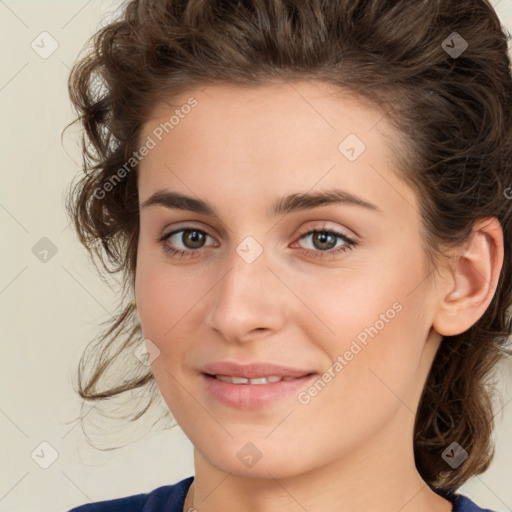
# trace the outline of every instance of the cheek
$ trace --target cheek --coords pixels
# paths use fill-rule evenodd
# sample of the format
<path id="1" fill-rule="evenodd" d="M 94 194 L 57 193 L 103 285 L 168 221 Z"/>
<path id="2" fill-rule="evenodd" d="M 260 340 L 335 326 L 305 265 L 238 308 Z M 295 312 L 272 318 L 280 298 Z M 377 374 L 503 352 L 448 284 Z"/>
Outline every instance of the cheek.
<path id="1" fill-rule="evenodd" d="M 331 360 L 340 362 L 331 370 L 336 376 L 328 386 L 336 389 L 336 399 L 348 405 L 352 403 L 355 409 L 365 408 L 363 404 L 374 404 L 378 408 L 396 394 L 412 402 L 419 381 L 418 370 L 422 363 L 423 347 L 430 327 L 428 315 L 422 255 L 416 246 L 409 249 L 402 248 L 398 264 L 395 250 L 382 255 L 379 266 L 369 266 L 365 273 L 357 272 L 317 280 L 314 288 L 309 281 L 295 281 L 297 294 L 307 298 L 307 304 L 321 322 L 308 313 L 307 320 L 299 319 L 302 329 L 315 344 L 323 348 Z"/>
<path id="2" fill-rule="evenodd" d="M 201 279 L 186 267 L 172 266 L 165 258 L 159 249 L 149 249 L 143 241 L 139 243 L 135 281 L 135 290 L 138 314 L 146 337 L 158 340 L 164 340 L 172 334 L 174 326 L 184 319 L 187 312 L 201 297 L 202 283 Z"/>
<path id="3" fill-rule="evenodd" d="M 181 421 L 181 411 L 185 409 L 182 403 L 183 399 L 180 385 L 182 372 L 181 368 L 187 356 L 186 337 L 186 316 L 189 305 L 196 293 L 196 286 L 191 286 L 190 281 L 177 272 L 171 272 L 171 268 L 147 261 L 143 255 L 137 262 L 137 271 L 135 285 L 138 315 L 142 326 L 143 335 L 158 347 L 159 353 L 158 357 L 152 362 L 151 367 L 156 383 L 169 409 L 178 422 Z"/>
<path id="4" fill-rule="evenodd" d="M 168 404 L 179 392 L 179 386 L 176 382 L 184 372 L 190 371 L 191 346 L 199 337 L 198 331 L 203 321 L 199 318 L 201 301 L 211 287 L 206 280 L 206 276 L 200 276 L 189 268 L 172 266 L 162 258 L 155 258 L 154 253 L 150 258 L 144 254 L 138 259 L 135 285 L 138 315 L 142 326 L 143 335 L 159 348 L 159 355 L 152 365 L 153 375 Z"/>

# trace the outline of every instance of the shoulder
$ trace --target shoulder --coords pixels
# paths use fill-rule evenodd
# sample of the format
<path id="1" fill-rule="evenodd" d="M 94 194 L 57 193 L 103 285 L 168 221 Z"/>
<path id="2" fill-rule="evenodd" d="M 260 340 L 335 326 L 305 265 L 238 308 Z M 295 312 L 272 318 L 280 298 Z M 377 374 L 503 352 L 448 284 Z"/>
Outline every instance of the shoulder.
<path id="1" fill-rule="evenodd" d="M 493 512 L 492 510 L 486 509 L 481 508 L 469 498 L 463 495 L 459 494 L 454 494 L 451 498 L 453 505 L 453 512 Z"/>
<path id="2" fill-rule="evenodd" d="M 139 494 L 110 500 L 88 503 L 69 510 L 68 512 L 159 512 L 163 510 L 167 512 L 181 512 L 183 507 L 186 494 L 194 478 L 195 477 L 191 476 L 172 485 L 161 486 L 148 493 Z"/>

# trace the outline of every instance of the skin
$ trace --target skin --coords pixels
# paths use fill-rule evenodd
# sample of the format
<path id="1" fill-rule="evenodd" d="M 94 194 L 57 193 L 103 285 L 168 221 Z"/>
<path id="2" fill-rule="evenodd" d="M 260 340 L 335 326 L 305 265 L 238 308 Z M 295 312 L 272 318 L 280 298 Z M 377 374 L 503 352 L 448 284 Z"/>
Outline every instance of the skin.
<path id="1" fill-rule="evenodd" d="M 158 387 L 174 417 L 194 446 L 195 477 L 193 507 L 200 512 L 293 512 L 314 511 L 449 512 L 452 504 L 429 489 L 415 468 L 413 453 L 413 426 L 420 395 L 442 336 L 462 333 L 478 320 L 492 299 L 503 260 L 502 230 L 496 219 L 481 219 L 470 242 L 430 276 L 426 271 L 426 257 L 421 245 L 419 208 L 416 194 L 394 173 L 389 134 L 398 138 L 380 111 L 328 85 L 316 82 L 276 82 L 246 89 L 219 84 L 189 91 L 169 104 L 159 103 L 140 134 L 142 141 L 192 95 L 199 103 L 141 162 L 138 179 L 140 205 L 159 189 L 172 190 L 205 200 L 219 212 L 219 218 L 157 205 L 141 208 L 135 289 L 138 312 L 144 334 L 161 352 L 151 365 Z M 356 336 L 374 323 L 396 302 L 403 307 L 307 405 L 299 403 L 295 394 L 256 411 L 230 407 L 210 398 L 200 380 L 199 367 L 218 360 L 269 361 L 322 373 L 349 348 Z M 328 205 L 271 219 L 266 212 L 276 198 L 292 193 L 331 189 L 342 188 L 380 207 L 380 213 L 352 205 Z M 321 231 L 325 227 L 347 235 L 359 243 L 350 250 L 322 259 L 310 254 L 323 252 L 311 235 L 301 240 L 299 229 Z M 180 233 L 164 243 L 157 240 L 164 234 L 182 228 L 187 222 L 208 235 L 199 249 Z M 337 148 L 348 134 L 356 134 L 367 149 L 352 163 Z M 247 236 L 253 236 L 264 252 L 249 264 L 235 250 Z M 243 465 L 236 453 L 250 441 L 263 455 L 251 468 Z M 163 244 L 196 253 L 180 259 L 163 251 Z M 337 238 L 335 250 L 345 243 Z"/>

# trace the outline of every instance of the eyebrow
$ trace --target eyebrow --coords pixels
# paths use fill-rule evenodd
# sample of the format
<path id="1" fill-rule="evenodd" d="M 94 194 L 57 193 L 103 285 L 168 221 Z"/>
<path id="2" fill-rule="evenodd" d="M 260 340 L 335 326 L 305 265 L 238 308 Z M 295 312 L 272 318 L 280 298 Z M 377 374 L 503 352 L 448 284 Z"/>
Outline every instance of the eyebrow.
<path id="1" fill-rule="evenodd" d="M 274 202 L 269 211 L 269 216 L 276 216 L 315 208 L 326 205 L 336 204 L 356 206 L 364 208 L 371 211 L 382 213 L 382 210 L 376 205 L 367 201 L 362 198 L 341 189 L 329 189 L 324 191 L 319 191 L 307 193 L 295 193 L 278 199 Z M 187 196 L 178 192 L 165 190 L 159 190 L 150 196 L 140 207 L 144 208 L 155 205 L 163 206 L 167 208 L 191 211 L 196 213 L 219 217 L 218 213 L 214 207 L 203 200 Z"/>

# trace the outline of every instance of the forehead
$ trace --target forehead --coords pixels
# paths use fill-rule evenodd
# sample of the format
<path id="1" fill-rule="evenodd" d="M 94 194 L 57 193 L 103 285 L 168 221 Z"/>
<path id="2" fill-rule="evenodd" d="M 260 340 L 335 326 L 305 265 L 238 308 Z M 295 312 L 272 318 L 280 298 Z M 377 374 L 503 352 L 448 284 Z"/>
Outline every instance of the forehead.
<path id="1" fill-rule="evenodd" d="M 292 133 L 294 137 L 301 133 L 312 138 L 317 134 L 341 136 L 347 129 L 359 133 L 361 139 L 380 124 L 386 127 L 384 133 L 390 134 L 393 130 L 386 125 L 385 114 L 382 109 L 362 98 L 357 98 L 338 87 L 319 81 L 301 82 L 274 81 L 256 86 L 242 86 L 234 84 L 214 84 L 195 89 L 158 103 L 154 107 L 150 118 L 143 127 L 143 134 L 149 134 L 163 124 L 168 123 L 161 135 L 165 138 L 170 132 L 178 135 L 193 124 L 195 137 L 204 137 L 206 133 L 209 140 L 225 140 L 229 137 L 236 138 L 239 133 L 229 128 L 242 126 L 256 136 L 264 133 L 270 141 L 274 135 L 278 135 L 278 141 L 285 143 Z M 188 106 L 192 103 L 196 103 L 192 109 Z M 231 146 L 230 151 L 237 150 Z"/>
<path id="2" fill-rule="evenodd" d="M 416 200 L 413 193 L 393 172 L 396 164 L 393 151 L 401 140 L 389 125 L 382 110 L 349 94 L 334 86 L 319 82 L 277 82 L 253 87 L 243 87 L 227 84 L 210 85 L 202 89 L 197 88 L 155 105 L 150 119 L 144 125 L 139 139 L 143 142 L 150 138 L 156 143 L 140 164 L 139 195 L 144 199 L 157 188 L 173 187 L 185 192 L 187 188 L 215 196 L 214 188 L 229 194 L 252 196 L 256 193 L 267 196 L 271 190 L 284 193 L 309 190 L 313 188 L 344 187 L 350 192 L 364 192 L 372 203 L 401 200 L 413 206 Z"/>

